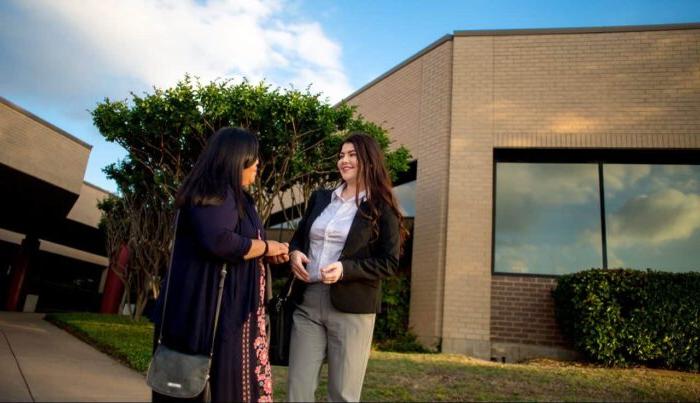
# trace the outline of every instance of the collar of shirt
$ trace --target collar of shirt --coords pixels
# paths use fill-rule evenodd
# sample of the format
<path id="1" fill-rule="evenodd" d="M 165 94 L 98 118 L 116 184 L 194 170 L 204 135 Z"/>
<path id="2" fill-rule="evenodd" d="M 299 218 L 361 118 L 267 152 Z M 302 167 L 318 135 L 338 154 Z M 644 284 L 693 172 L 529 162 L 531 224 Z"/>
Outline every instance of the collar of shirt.
<path id="1" fill-rule="evenodd" d="M 337 188 L 336 188 L 332 194 L 332 201 L 339 200 L 344 203 L 350 200 L 354 200 L 354 196 L 347 200 L 342 199 L 342 192 L 344 188 L 344 185 L 341 185 Z M 362 202 L 366 200 L 366 191 L 361 191 L 358 195 L 360 202 Z"/>

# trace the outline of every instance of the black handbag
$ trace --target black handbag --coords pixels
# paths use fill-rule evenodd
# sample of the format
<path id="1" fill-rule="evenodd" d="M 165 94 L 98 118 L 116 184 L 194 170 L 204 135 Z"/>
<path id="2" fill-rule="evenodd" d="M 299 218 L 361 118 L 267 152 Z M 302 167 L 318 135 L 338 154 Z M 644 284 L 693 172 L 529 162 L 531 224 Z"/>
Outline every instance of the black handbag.
<path id="1" fill-rule="evenodd" d="M 293 286 L 296 279 L 292 276 L 286 283 L 281 293 L 273 297 L 267 304 L 267 308 L 270 324 L 269 360 L 271 365 L 280 366 L 289 366 L 289 350 L 293 315 L 296 305 L 291 297 Z"/>
<path id="2" fill-rule="evenodd" d="M 160 331 L 155 352 L 149 365 L 146 380 L 147 385 L 157 393 L 174 398 L 192 398 L 202 395 L 203 401 L 210 401 L 209 384 L 211 365 L 224 285 L 228 267 L 224 263 L 220 273 L 216 310 L 213 327 L 211 349 L 208 355 L 198 354 L 188 354 L 176 351 L 165 346 L 162 342 L 164 317 L 167 305 L 175 237 L 173 237 L 168 273 L 168 277 L 164 300 Z M 179 217 L 179 211 L 176 216 L 175 225 L 176 231 Z"/>

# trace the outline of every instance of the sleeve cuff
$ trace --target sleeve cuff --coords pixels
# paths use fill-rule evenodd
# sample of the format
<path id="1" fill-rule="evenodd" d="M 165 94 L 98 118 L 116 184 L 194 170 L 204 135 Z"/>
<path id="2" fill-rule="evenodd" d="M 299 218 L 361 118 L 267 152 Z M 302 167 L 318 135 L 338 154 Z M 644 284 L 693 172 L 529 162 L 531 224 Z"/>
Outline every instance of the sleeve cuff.
<path id="1" fill-rule="evenodd" d="M 250 251 L 252 247 L 252 239 L 246 237 L 242 237 L 243 241 L 242 242 L 241 249 L 239 255 L 243 256 L 247 255 Z"/>

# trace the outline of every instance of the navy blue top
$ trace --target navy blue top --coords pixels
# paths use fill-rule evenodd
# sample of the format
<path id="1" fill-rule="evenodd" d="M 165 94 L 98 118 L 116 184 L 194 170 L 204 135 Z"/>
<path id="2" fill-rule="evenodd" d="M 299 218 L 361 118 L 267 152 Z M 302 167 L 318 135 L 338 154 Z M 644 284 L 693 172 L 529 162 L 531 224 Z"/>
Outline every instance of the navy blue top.
<path id="1" fill-rule="evenodd" d="M 248 252 L 254 239 L 265 235 L 251 196 L 246 194 L 242 217 L 231 191 L 223 203 L 216 206 L 194 206 L 181 208 L 171 267 L 170 282 L 163 328 L 163 344 L 184 353 L 208 354 L 210 350 L 220 274 L 223 264 L 227 263 L 228 273 L 225 283 L 217 335 L 217 345 L 240 326 L 249 314 L 257 309 L 259 286 L 256 267 L 257 259 L 244 260 L 243 256 Z M 160 322 L 166 284 L 164 283 L 158 300 L 156 320 Z"/>

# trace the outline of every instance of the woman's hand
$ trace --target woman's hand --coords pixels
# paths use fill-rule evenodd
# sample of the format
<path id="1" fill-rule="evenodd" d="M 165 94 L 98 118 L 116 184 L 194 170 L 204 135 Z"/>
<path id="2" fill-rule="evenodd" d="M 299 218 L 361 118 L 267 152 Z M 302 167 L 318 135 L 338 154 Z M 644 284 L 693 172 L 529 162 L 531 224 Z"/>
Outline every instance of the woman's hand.
<path id="1" fill-rule="evenodd" d="M 292 271 L 295 277 L 305 282 L 310 282 L 310 278 L 308 273 L 304 266 L 309 262 L 308 257 L 303 253 L 295 249 L 289 256 Z"/>
<path id="2" fill-rule="evenodd" d="M 276 257 L 282 255 L 288 255 L 288 251 L 289 243 L 282 243 L 272 240 L 267 240 L 268 247 L 267 252 L 264 256 L 271 257 Z"/>
<path id="3" fill-rule="evenodd" d="M 243 256 L 245 260 L 263 257 L 263 253 L 266 259 L 273 257 L 288 255 L 288 244 L 271 240 L 265 241 L 261 239 L 252 239 L 251 246 L 247 253 Z M 280 257 L 279 259 L 285 259 L 284 263 L 289 259 Z M 266 248 L 268 252 L 265 252 Z"/>
<path id="4" fill-rule="evenodd" d="M 321 281 L 326 284 L 330 284 L 338 282 L 342 277 L 343 271 L 343 267 L 341 262 L 335 262 L 325 267 L 320 269 L 321 277 Z"/>
<path id="5" fill-rule="evenodd" d="M 272 256 L 266 256 L 265 258 L 268 263 L 272 264 L 277 265 L 285 263 L 290 260 L 289 259 L 289 255 L 287 254 L 280 254 L 282 255 Z"/>

